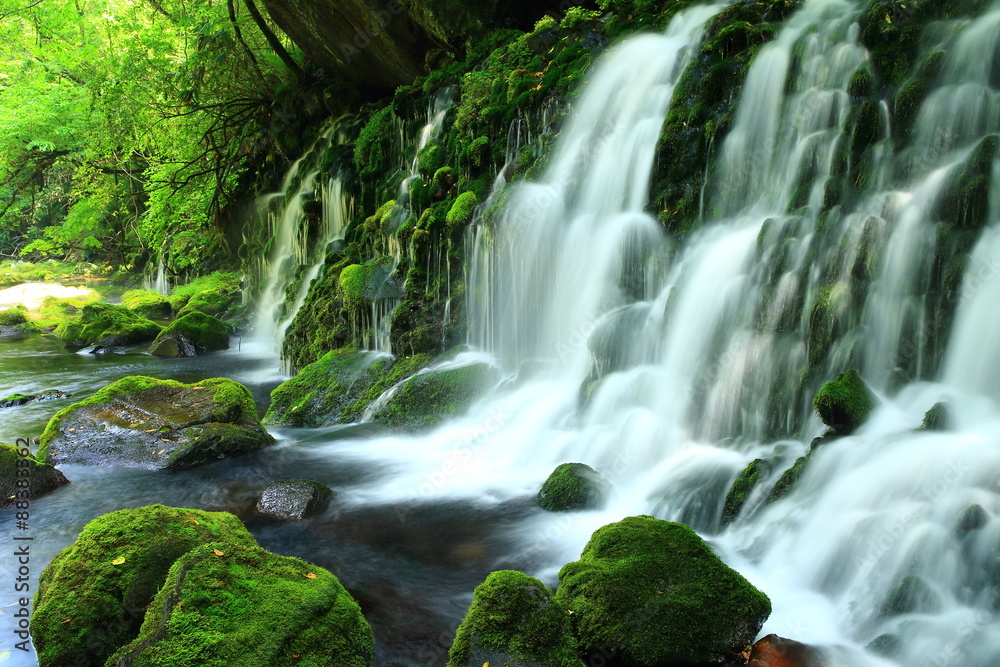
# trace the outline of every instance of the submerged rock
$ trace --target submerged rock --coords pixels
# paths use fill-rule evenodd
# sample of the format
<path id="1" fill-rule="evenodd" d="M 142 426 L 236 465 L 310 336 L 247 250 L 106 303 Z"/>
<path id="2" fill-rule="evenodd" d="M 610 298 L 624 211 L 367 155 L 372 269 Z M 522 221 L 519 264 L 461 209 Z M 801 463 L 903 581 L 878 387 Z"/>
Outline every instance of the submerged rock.
<path id="1" fill-rule="evenodd" d="M 922 423 L 921 429 L 927 431 L 948 431 L 951 427 L 951 409 L 949 404 L 945 402 L 938 402 L 931 407 L 925 414 Z"/>
<path id="2" fill-rule="evenodd" d="M 195 311 L 178 318 L 171 323 L 159 334 L 150 347 L 150 354 L 168 357 L 193 356 L 211 351 L 229 349 L 229 336 L 228 327 L 220 320 L 204 313 Z"/>
<path id="3" fill-rule="evenodd" d="M 578 561 L 565 565 L 560 572 L 556 598 L 571 614 L 582 654 L 593 657 L 610 652 L 623 664 L 638 666 L 670 665 L 683 666 L 725 662 L 748 649 L 771 611 L 769 598 L 720 560 L 695 532 L 686 525 L 659 520 L 646 516 L 635 516 L 604 527 L 594 533 Z"/>
<path id="4" fill-rule="evenodd" d="M 121 306 L 98 303 L 85 305 L 79 318 L 64 320 L 53 332 L 69 347 L 86 347 L 91 345 L 106 346 L 119 346 L 134 345 L 151 341 L 161 332 L 161 326 Z"/>
<path id="5" fill-rule="evenodd" d="M 0 408 L 15 407 L 23 405 L 30 402 L 52 400 L 71 397 L 69 393 L 57 390 L 46 390 L 37 394 L 14 394 L 0 400 Z"/>
<path id="6" fill-rule="evenodd" d="M 255 545 L 222 543 L 200 545 L 177 559 L 145 614 L 138 637 L 112 655 L 108 665 L 195 665 L 202 667 L 271 667 L 277 665 L 320 665 L 332 667 L 370 667 L 373 663 L 373 633 L 356 602 L 331 572 L 293 557 L 275 555 Z"/>
<path id="7" fill-rule="evenodd" d="M 878 403 L 877 399 L 855 370 L 838 375 L 836 380 L 824 384 L 813 400 L 813 405 L 823 422 L 839 435 L 846 435 L 852 433 L 867 419 Z"/>
<path id="8" fill-rule="evenodd" d="M 69 483 L 65 476 L 58 470 L 35 459 L 28 450 L 0 442 L 0 509 L 12 505 L 18 500 L 28 500 L 42 495 Z"/>
<path id="9" fill-rule="evenodd" d="M 762 480 L 761 477 L 766 477 L 771 473 L 773 463 L 762 459 L 755 459 L 743 469 L 734 481 L 725 498 L 721 521 L 724 526 L 735 520 L 753 491 Z"/>
<path id="10" fill-rule="evenodd" d="M 884 617 L 907 614 L 917 612 L 933 613 L 940 609 L 940 602 L 938 594 L 919 576 L 909 575 L 902 578 L 890 591 L 879 610 L 880 615 Z"/>
<path id="11" fill-rule="evenodd" d="M 543 665 L 547 667 L 584 667 L 577 654 L 576 643 L 570 630 L 570 617 L 555 601 L 549 589 L 536 579 L 517 571 L 503 570 L 491 573 L 483 584 L 475 589 L 472 605 L 457 632 L 449 653 L 448 667 L 480 667 L 484 665 Z"/>
<path id="12" fill-rule="evenodd" d="M 80 664 L 100 665 L 118 648 L 136 637 L 148 606 L 163 584 L 174 561 L 192 549 L 206 543 L 226 543 L 228 548 L 256 546 L 255 540 L 236 517 L 230 514 L 152 505 L 108 513 L 88 523 L 72 545 L 61 551 L 40 575 L 31 622 L 31 634 L 41 667 L 61 667 Z"/>
<path id="13" fill-rule="evenodd" d="M 52 463 L 69 463 L 154 468 L 184 468 L 259 449 L 274 443 L 274 439 L 261 427 L 252 395 L 243 385 L 225 378 L 208 379 L 192 385 L 141 376 L 130 376 L 112 383 L 91 397 L 60 410 L 50 421 L 40 439 L 39 459 Z"/>
<path id="14" fill-rule="evenodd" d="M 598 509 L 604 505 L 612 490 L 611 483 L 602 475 L 586 464 L 578 463 L 565 463 L 558 466 L 543 484 L 537 496 L 538 503 L 543 509 L 554 512 L 575 510 Z"/>
<path id="15" fill-rule="evenodd" d="M 332 490 L 324 484 L 310 480 L 301 479 L 297 480 L 274 482 L 261 493 L 256 507 L 258 512 L 286 519 L 301 519 L 309 515 L 321 512 L 329 502 L 333 494 Z"/>

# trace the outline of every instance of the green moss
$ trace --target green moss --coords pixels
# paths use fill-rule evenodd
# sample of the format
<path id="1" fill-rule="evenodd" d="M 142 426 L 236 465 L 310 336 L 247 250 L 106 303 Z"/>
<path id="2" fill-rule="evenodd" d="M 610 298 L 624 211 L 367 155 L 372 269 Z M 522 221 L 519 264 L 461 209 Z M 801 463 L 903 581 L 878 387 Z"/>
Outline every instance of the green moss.
<path id="1" fill-rule="evenodd" d="M 0 442 L 0 509 L 8 506 L 19 500 L 35 498 L 68 483 L 64 475 L 52 466 L 42 463 L 25 449 Z M 19 480 L 23 486 L 18 486 Z"/>
<path id="2" fill-rule="evenodd" d="M 396 126 L 399 121 L 392 106 L 387 106 L 373 113 L 361 131 L 355 144 L 354 153 L 354 162 L 360 178 L 364 180 L 378 178 L 387 176 L 390 171 L 390 160 L 393 153 L 392 140 L 397 131 Z"/>
<path id="3" fill-rule="evenodd" d="M 580 6 L 569 7 L 563 19 L 559 22 L 559 27 L 566 30 L 590 30 L 599 27 L 600 11 L 590 10 Z"/>
<path id="4" fill-rule="evenodd" d="M 373 635 L 356 602 L 330 572 L 298 559 L 274 554 L 254 545 L 218 543 L 197 547 L 174 562 L 163 585 L 147 612 L 138 637 L 114 655 L 112 663 L 136 666 L 207 667 L 238 664 L 253 667 L 292 665 L 327 665 L 339 667 L 370 667 L 373 663 Z"/>
<path id="5" fill-rule="evenodd" d="M 951 423 L 951 410 L 949 404 L 944 402 L 938 402 L 931 407 L 925 414 L 922 423 L 921 429 L 927 431 L 946 431 L 950 429 Z"/>
<path id="6" fill-rule="evenodd" d="M 229 349 L 229 334 L 228 327 L 222 322 L 216 318 L 198 311 L 191 311 L 170 323 L 157 337 L 151 346 L 151 350 L 155 355 L 159 343 L 167 339 L 175 339 L 180 338 L 188 342 L 195 350 L 199 354 L 209 351 Z"/>
<path id="7" fill-rule="evenodd" d="M 409 191 L 409 199 L 410 209 L 416 216 L 429 206 L 434 196 L 436 191 L 435 187 L 427 183 L 421 179 L 416 179 L 411 183 Z"/>
<path id="8" fill-rule="evenodd" d="M 844 435 L 851 433 L 865 421 L 879 402 L 855 370 L 838 375 L 837 380 L 825 383 L 813 400 L 813 405 L 823 422 L 837 434 Z"/>
<path id="9" fill-rule="evenodd" d="M 798 458 L 790 468 L 784 472 L 772 488 L 764 504 L 770 504 L 778 501 L 790 494 L 795 487 L 798 481 L 804 472 L 809 460 L 809 455 Z"/>
<path id="10" fill-rule="evenodd" d="M 890 591 L 879 610 L 880 615 L 884 617 L 920 612 L 931 613 L 938 611 L 940 607 L 938 596 L 926 582 L 918 576 L 909 575 L 902 578 Z"/>
<path id="11" fill-rule="evenodd" d="M 22 304 L 5 310 L 0 310 L 0 327 L 10 327 L 24 324 L 28 321 L 27 314 L 27 310 Z"/>
<path id="12" fill-rule="evenodd" d="M 465 192 L 457 197 L 448 212 L 446 218 L 446 223 L 450 229 L 455 230 L 463 228 L 471 219 L 478 201 L 475 193 L 471 192 Z"/>
<path id="13" fill-rule="evenodd" d="M 591 467 L 581 463 L 565 463 L 558 465 L 542 486 L 537 497 L 538 505 L 549 511 L 565 511 L 587 509 L 599 509 L 606 501 L 610 494 L 611 488 L 610 483 L 601 475 Z"/>
<path id="14" fill-rule="evenodd" d="M 771 465 L 763 459 L 756 459 L 749 464 L 744 469 L 737 477 L 725 498 L 722 516 L 722 525 L 727 525 L 736 519 L 751 494 L 765 476 L 771 473 Z"/>
<path id="15" fill-rule="evenodd" d="M 133 345 L 153 340 L 162 329 L 160 325 L 140 316 L 121 306 L 94 303 L 84 306 L 81 314 L 78 318 L 62 321 L 54 332 L 68 347 L 83 347 L 89 345 L 115 346 L 120 345 Z"/>
<path id="16" fill-rule="evenodd" d="M 154 291 L 139 289 L 127 290 L 122 296 L 121 305 L 145 318 L 159 318 L 168 317 L 171 313 L 170 303 L 166 297 Z"/>
<path id="17" fill-rule="evenodd" d="M 164 582 L 175 559 L 203 543 L 224 543 L 229 547 L 253 548 L 257 543 L 236 517 L 226 513 L 152 506 L 123 510 L 101 516 L 87 524 L 74 543 L 62 551 L 41 574 L 32 617 L 31 632 L 41 667 L 61 667 L 72 664 L 100 664 L 119 647 L 136 637 L 147 607 Z"/>
<path id="18" fill-rule="evenodd" d="M 458 630 L 449 654 L 448 667 L 463 667 L 486 664 L 496 665 L 523 664 L 544 665 L 548 667 L 581 667 L 582 663 L 577 655 L 575 642 L 570 631 L 569 615 L 554 601 L 552 594 L 540 581 L 517 571 L 504 570 L 491 573 L 475 590 L 472 605 Z"/>
<path id="19" fill-rule="evenodd" d="M 438 425 L 447 418 L 460 414 L 489 387 L 490 383 L 495 380 L 495 370 L 487 364 L 475 364 L 454 369 L 416 374 L 398 388 L 386 404 L 374 417 L 374 421 L 396 428 L 415 429 L 428 428 Z"/>
<path id="20" fill-rule="evenodd" d="M 969 160 L 965 169 L 953 169 L 943 187 L 936 206 L 937 212 L 941 219 L 956 229 L 978 229 L 985 225 L 988 218 L 992 165 L 1000 145 L 1000 138 L 994 135 L 985 138 L 979 143 Z"/>
<path id="21" fill-rule="evenodd" d="M 46 297 L 43 301 L 41 307 L 36 311 L 28 313 L 29 318 L 33 320 L 38 327 L 43 328 L 55 327 L 65 320 L 79 315 L 83 308 L 87 305 L 100 302 L 101 298 L 98 293 L 93 291 L 87 294 L 69 298 Z"/>
<path id="22" fill-rule="evenodd" d="M 682 524 L 663 521 L 640 515 L 603 527 L 594 533 L 578 561 L 565 565 L 560 572 L 556 598 L 572 615 L 575 634 L 584 657 L 611 651 L 623 665 L 697 664 L 722 662 L 735 657 L 751 643 L 772 609 L 767 597 L 719 559 L 694 531 Z"/>
<path id="23" fill-rule="evenodd" d="M 208 291 L 213 291 L 228 295 L 240 292 L 240 278 L 236 273 L 226 272 L 215 272 L 208 275 L 197 278 L 184 285 L 175 286 L 170 292 L 167 298 L 173 310 L 179 313 L 196 294 Z"/>
<path id="24" fill-rule="evenodd" d="M 445 166 L 446 157 L 445 148 L 437 144 L 432 144 L 425 147 L 419 152 L 417 157 L 419 170 L 424 175 L 428 177 L 432 176 L 437 170 Z"/>

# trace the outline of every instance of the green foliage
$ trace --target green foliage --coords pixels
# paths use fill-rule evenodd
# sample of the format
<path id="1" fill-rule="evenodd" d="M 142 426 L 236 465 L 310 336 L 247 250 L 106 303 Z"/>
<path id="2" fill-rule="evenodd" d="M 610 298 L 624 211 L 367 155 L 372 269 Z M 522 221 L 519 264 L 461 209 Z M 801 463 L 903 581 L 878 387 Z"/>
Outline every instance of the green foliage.
<path id="1" fill-rule="evenodd" d="M 471 664 L 529 664 L 550 667 L 580 667 L 582 663 L 577 655 L 576 644 L 570 631 L 569 616 L 554 600 L 551 592 L 538 580 L 520 572 L 508 570 L 492 572 L 475 590 L 472 605 L 458 630 L 449 654 L 448 667 L 466 667 Z"/>
<path id="2" fill-rule="evenodd" d="M 101 516 L 87 524 L 74 543 L 62 551 L 40 575 L 30 629 L 41 667 L 53 667 L 72 664 L 100 664 L 119 647 L 132 640 L 137 635 L 147 607 L 163 584 L 174 561 L 187 552 L 204 543 L 225 543 L 227 548 L 254 548 L 257 542 L 232 514 L 151 505 L 146 507 L 122 510 Z"/>
<path id="3" fill-rule="evenodd" d="M 560 571 L 556 598 L 570 613 L 583 655 L 609 650 L 626 665 L 715 664 L 733 658 L 751 644 L 772 609 L 768 597 L 720 560 L 692 529 L 686 525 L 658 520 L 647 516 L 635 516 L 604 527 L 594 533 L 578 561 L 567 564 Z"/>
<path id="4" fill-rule="evenodd" d="M 581 6 L 575 6 L 568 9 L 565 15 L 559 24 L 560 27 L 567 30 L 591 29 L 598 26 L 601 13 L 595 10 L 589 10 Z"/>

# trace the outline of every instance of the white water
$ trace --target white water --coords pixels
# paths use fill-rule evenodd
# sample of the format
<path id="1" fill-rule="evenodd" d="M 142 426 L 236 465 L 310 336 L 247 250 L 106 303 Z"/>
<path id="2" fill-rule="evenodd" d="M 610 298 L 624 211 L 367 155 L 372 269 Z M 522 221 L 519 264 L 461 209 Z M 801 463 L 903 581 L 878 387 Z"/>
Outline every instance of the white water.
<path id="1" fill-rule="evenodd" d="M 533 495 L 557 463 L 587 462 L 613 481 L 617 492 L 603 511 L 539 516 L 523 523 L 523 551 L 510 557 L 552 581 L 560 565 L 575 558 L 594 529 L 632 513 L 688 522 L 772 599 L 774 611 L 764 630 L 824 647 L 832 665 L 979 666 L 1000 665 L 1000 624 L 995 615 L 1000 588 L 1000 320 L 1000 170 L 994 168 L 989 225 L 971 257 L 943 369 L 931 369 L 916 335 L 926 326 L 930 263 L 936 238 L 935 205 L 950 172 L 963 169 L 981 137 L 1000 131 L 996 92 L 989 83 L 1000 12 L 948 25 L 944 73 L 919 113 L 910 145 L 896 155 L 889 137 L 891 113 L 883 103 L 867 187 L 824 220 L 819 216 L 837 150 L 850 139 L 848 83 L 869 56 L 857 40 L 862 0 L 808 0 L 753 61 L 735 119 L 707 181 L 702 228 L 675 247 L 645 210 L 653 151 L 673 88 L 715 8 L 693 8 L 674 21 L 667 35 L 642 35 L 616 47 L 592 73 L 540 182 L 515 184 L 500 220 L 473 230 L 469 303 L 472 345 L 488 352 L 511 376 L 461 418 L 418 440 L 402 436 L 327 445 L 332 455 L 390 462 L 393 471 L 347 500 L 373 504 L 456 499 L 484 504 Z M 794 493 L 764 509 L 760 501 L 781 472 L 824 430 L 807 405 L 818 384 L 852 365 L 861 369 L 883 404 L 858 433 L 818 447 Z M 755 457 L 777 461 L 776 470 L 730 527 L 720 527 L 721 502 L 735 475 Z M 931 593 L 923 605 L 903 614 L 880 613 L 898 581 L 916 575 Z M 954 431 L 916 432 L 927 409 L 940 400 L 953 406 Z M 825 352 L 810 338 L 811 314 L 825 303 L 836 335 Z M 891 661 L 863 648 L 885 633 L 900 641 Z M 973 503 L 984 508 L 984 526 L 960 532 L 959 519 Z M 802 378 L 811 353 L 826 361 L 825 377 Z M 897 177 L 917 154 L 920 167 Z"/>

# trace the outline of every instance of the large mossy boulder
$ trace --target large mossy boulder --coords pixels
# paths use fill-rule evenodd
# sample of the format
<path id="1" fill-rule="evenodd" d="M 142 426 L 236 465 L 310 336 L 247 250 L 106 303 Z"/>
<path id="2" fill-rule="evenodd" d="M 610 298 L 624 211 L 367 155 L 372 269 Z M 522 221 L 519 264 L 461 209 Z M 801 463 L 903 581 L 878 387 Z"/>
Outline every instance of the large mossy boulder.
<path id="1" fill-rule="evenodd" d="M 182 316 L 173 321 L 160 333 L 150 346 L 150 354 L 167 357 L 186 357 L 229 348 L 229 328 L 220 320 L 210 315 L 195 311 Z"/>
<path id="2" fill-rule="evenodd" d="M 684 524 L 663 521 L 647 516 L 635 516 L 603 527 L 594 533 L 579 559 L 561 568 L 556 599 L 571 613 L 577 640 L 584 655 L 594 657 L 610 651 L 621 664 L 634 667 L 687 666 L 718 663 L 733 659 L 751 645 L 771 610 L 769 598 L 720 560 L 694 531 Z"/>
<path id="3" fill-rule="evenodd" d="M 41 667 L 64 667 L 68 665 L 101 665 L 116 650 L 137 636 L 148 606 L 165 581 L 173 563 L 190 550 L 207 543 L 226 543 L 228 547 L 254 548 L 257 542 L 232 514 L 151 505 L 146 507 L 116 511 L 97 518 L 86 525 L 74 543 L 58 554 L 40 575 L 31 622 L 31 634 Z"/>
<path id="4" fill-rule="evenodd" d="M 30 500 L 70 483 L 58 469 L 40 462 L 27 449 L 0 442 L 0 509 L 14 504 L 19 500 Z"/>
<path id="5" fill-rule="evenodd" d="M 286 519 L 301 519 L 307 516 L 321 512 L 329 503 L 333 495 L 333 491 L 322 483 L 305 479 L 282 481 L 272 483 L 260 494 L 256 508 L 258 512 Z"/>
<path id="6" fill-rule="evenodd" d="M 145 615 L 138 637 L 118 650 L 107 664 L 139 666 L 194 665 L 201 667 L 272 667 L 302 665 L 338 667 L 372 667 L 374 636 L 357 603 L 330 572 L 295 558 L 273 554 L 255 545 L 220 543 L 199 546 L 177 559 Z"/>
<path id="7" fill-rule="evenodd" d="M 318 426 L 339 421 L 342 411 L 353 402 L 358 400 L 367 389 L 376 383 L 393 367 L 394 363 L 388 356 L 372 352 L 349 349 L 341 349 L 328 352 L 317 361 L 305 367 L 294 377 L 275 388 L 271 394 L 271 403 L 264 418 L 264 423 L 298 426 Z"/>
<path id="8" fill-rule="evenodd" d="M 565 463 L 558 466 L 543 484 L 537 496 L 538 505 L 546 510 L 555 512 L 577 510 L 598 509 L 604 505 L 611 493 L 611 483 L 602 475 L 588 465 L 580 463 Z"/>
<path id="9" fill-rule="evenodd" d="M 130 376 L 114 382 L 87 399 L 64 408 L 52 417 L 40 439 L 39 459 L 51 463 L 69 463 L 151 468 L 184 468 L 259 449 L 274 443 L 274 439 L 260 425 L 253 397 L 245 386 L 226 378 L 214 378 L 191 384 L 142 376 Z"/>
<path id="10" fill-rule="evenodd" d="M 856 371 L 851 370 L 841 374 L 833 381 L 825 383 L 813 400 L 813 405 L 823 422 L 837 435 L 846 435 L 852 433 L 867 419 L 878 404 L 878 400 Z"/>
<path id="11" fill-rule="evenodd" d="M 145 318 L 165 318 L 170 316 L 172 311 L 169 300 L 163 295 L 155 291 L 142 289 L 127 290 L 122 296 L 121 305 L 133 312 Z"/>
<path id="12" fill-rule="evenodd" d="M 226 313 L 240 302 L 241 296 L 238 291 L 222 287 L 202 291 L 192 295 L 185 305 L 177 311 L 178 318 L 196 311 L 217 317 L 223 317 Z"/>
<path id="13" fill-rule="evenodd" d="M 86 305 L 78 318 L 65 320 L 58 325 L 54 332 L 64 343 L 67 347 L 84 347 L 92 345 L 108 346 L 120 346 L 135 345 L 151 341 L 159 334 L 162 328 L 160 325 L 134 313 L 125 307 L 100 303 Z"/>
<path id="14" fill-rule="evenodd" d="M 397 389 L 388 400 L 383 408 L 374 415 L 374 421 L 406 430 L 417 430 L 435 427 L 446 419 L 461 414 L 497 380 L 497 371 L 491 366 L 483 362 L 450 369 L 421 372 L 410 378 Z"/>
<path id="15" fill-rule="evenodd" d="M 582 667 L 571 630 L 570 617 L 556 601 L 547 587 L 536 579 L 517 571 L 504 570 L 491 573 L 485 581 L 475 589 L 472 605 L 457 632 L 449 654 L 448 667 L 481 667 L 485 664 L 494 665 L 537 665 L 547 667 Z"/>

